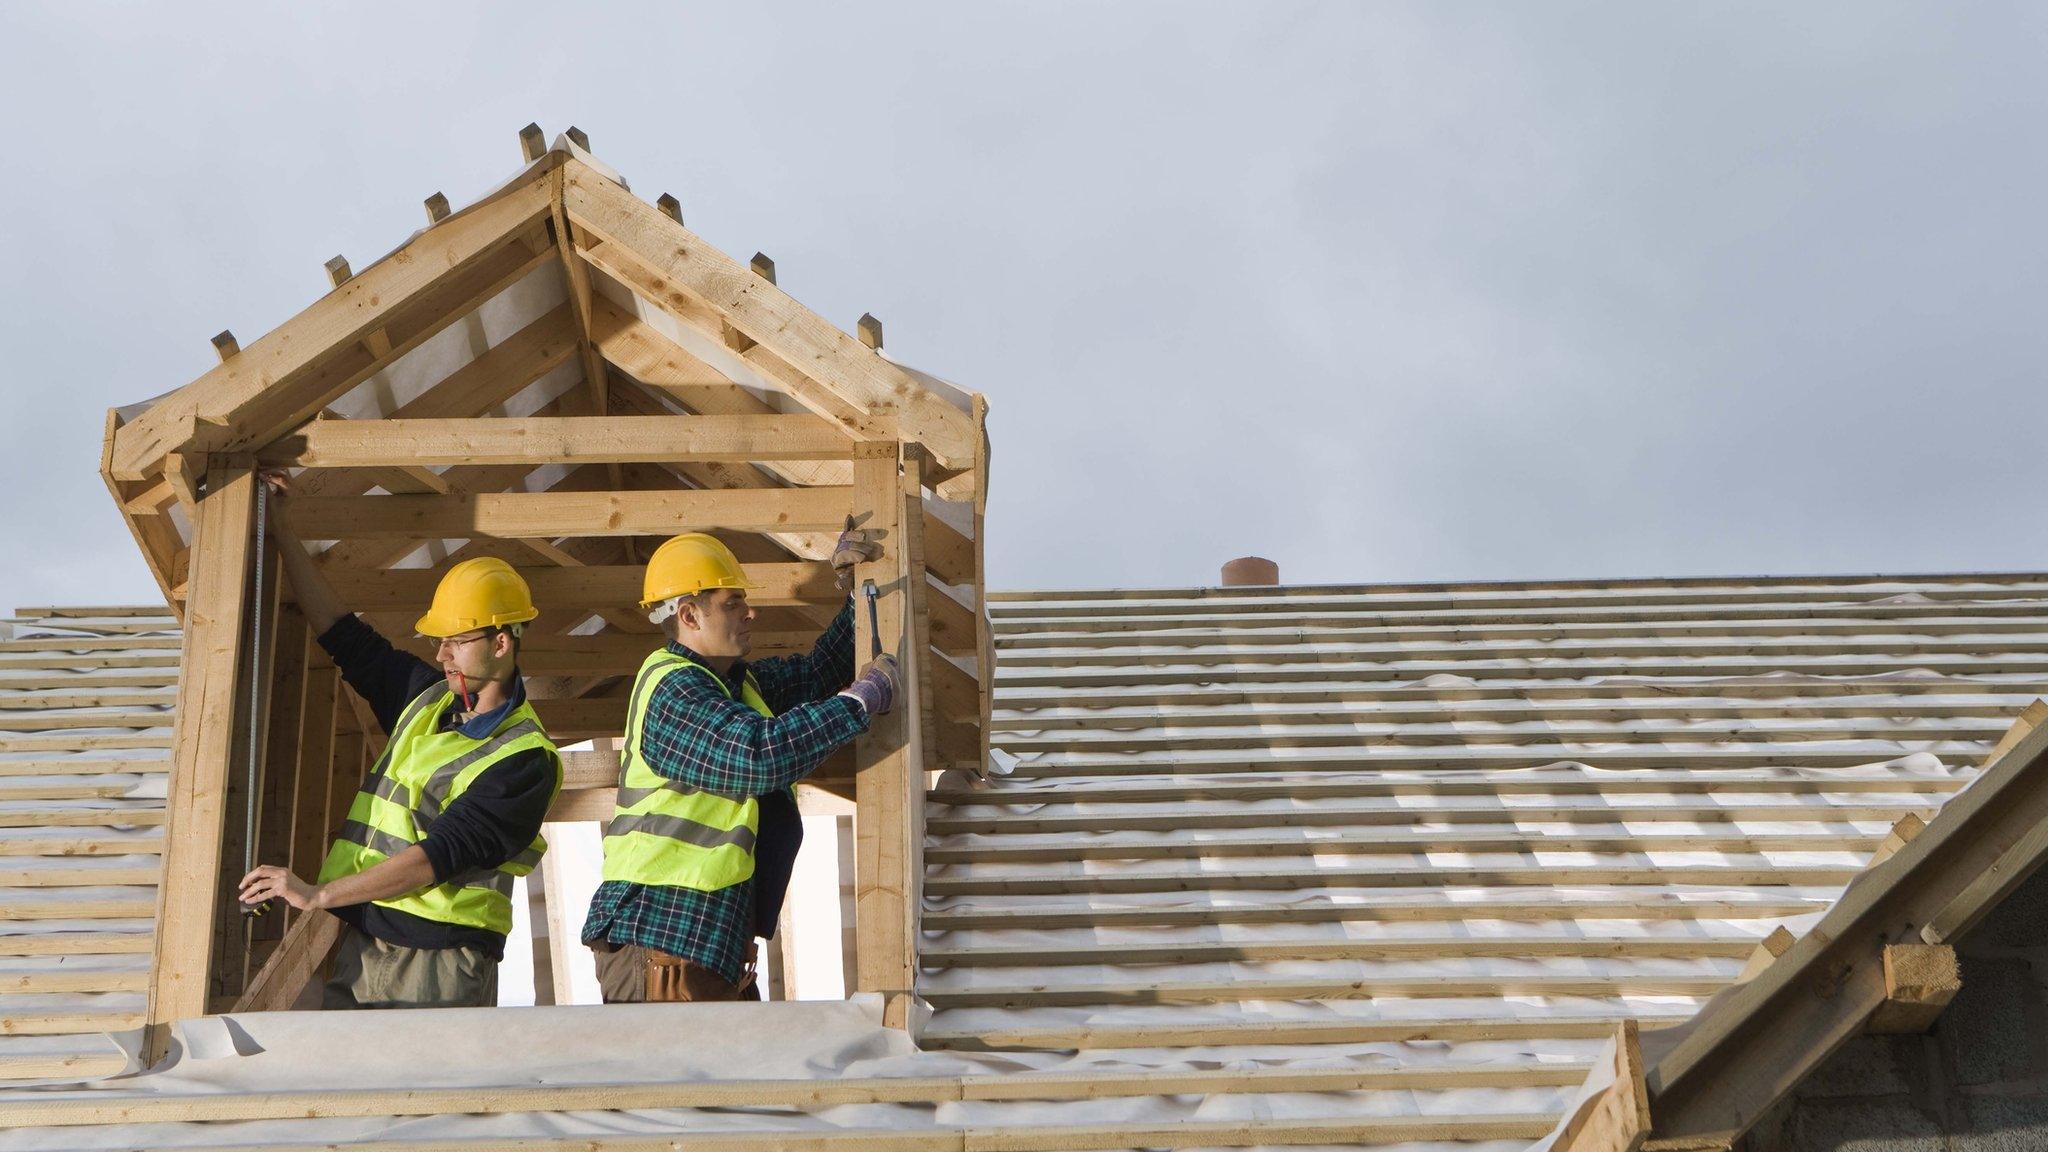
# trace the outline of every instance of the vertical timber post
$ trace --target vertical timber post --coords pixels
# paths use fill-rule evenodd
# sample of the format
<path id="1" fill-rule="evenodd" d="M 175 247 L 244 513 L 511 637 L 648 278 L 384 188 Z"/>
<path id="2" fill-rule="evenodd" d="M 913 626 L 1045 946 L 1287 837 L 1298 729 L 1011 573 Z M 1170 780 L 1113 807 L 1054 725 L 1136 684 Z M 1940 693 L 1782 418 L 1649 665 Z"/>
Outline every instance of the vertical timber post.
<path id="1" fill-rule="evenodd" d="M 856 569 L 856 665 L 868 659 L 866 605 L 858 602 L 860 584 L 872 579 L 880 591 L 877 613 L 882 648 L 902 661 L 902 685 L 893 711 L 875 718 L 867 734 L 856 742 L 856 840 L 857 991 L 882 993 L 887 1025 L 907 1028 L 916 972 L 915 946 L 920 880 L 917 803 L 923 794 L 916 711 L 917 655 L 912 649 L 902 518 L 904 506 L 898 471 L 897 442 L 856 444 L 854 467 L 856 525 L 874 533 L 883 550 L 879 558 Z"/>
<path id="2" fill-rule="evenodd" d="M 989 769 L 996 656 L 989 602 L 986 563 L 986 509 L 989 487 L 990 440 L 987 431 L 988 402 L 981 393 L 974 393 L 972 405 L 976 434 L 973 501 L 973 527 L 976 634 L 976 665 L 979 693 L 977 725 L 979 736 L 976 775 L 985 775 Z"/>
<path id="3" fill-rule="evenodd" d="M 562 853 L 553 853 L 554 865 L 548 864 L 548 856 L 544 855 L 539 870 L 545 905 L 545 923 L 547 938 L 547 959 L 551 983 L 550 1004 L 565 1005 L 573 1004 L 573 964 L 577 939 L 572 932 Z M 535 882 L 529 874 L 529 886 Z"/>
<path id="4" fill-rule="evenodd" d="M 906 640 L 910 655 L 904 656 L 902 671 L 908 688 L 903 701 L 914 724 L 913 743 L 922 753 L 914 758 L 914 772 L 923 773 L 927 752 L 937 756 L 937 710 L 933 684 L 928 575 L 925 540 L 927 510 L 923 495 L 926 455 L 922 445 L 907 442 L 903 447 L 902 487 L 904 508 L 902 526 L 905 584 L 908 594 Z M 910 842 L 917 849 L 914 868 L 921 876 L 922 814 L 923 781 L 920 776 L 917 789 L 918 803 L 912 808 L 917 817 Z"/>
<path id="5" fill-rule="evenodd" d="M 852 816 L 834 815 L 833 823 L 836 871 L 838 882 L 842 987 L 844 995 L 850 996 L 856 991 L 859 983 L 857 962 L 858 950 L 856 873 L 857 863 L 855 820 Z"/>
<path id="6" fill-rule="evenodd" d="M 241 684 L 241 637 L 250 604 L 246 585 L 251 551 L 256 479 L 248 468 L 214 468 L 202 498 L 197 501 L 169 790 L 163 875 L 158 895 L 153 964 L 142 1056 L 145 1065 L 156 1065 L 168 1052 L 171 1024 L 207 1013 L 215 930 L 227 900 L 222 873 L 228 778 Z"/>

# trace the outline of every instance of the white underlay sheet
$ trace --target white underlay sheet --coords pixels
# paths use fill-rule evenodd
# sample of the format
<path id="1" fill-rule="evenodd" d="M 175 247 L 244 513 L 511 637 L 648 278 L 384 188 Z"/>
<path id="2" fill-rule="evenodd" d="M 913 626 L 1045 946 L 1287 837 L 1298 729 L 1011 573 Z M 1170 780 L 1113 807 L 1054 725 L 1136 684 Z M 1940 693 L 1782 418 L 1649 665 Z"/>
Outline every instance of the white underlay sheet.
<path id="1" fill-rule="evenodd" d="M 1389 1069 L 1435 1065 L 1556 1064 L 1578 1068 L 1596 1057 L 1600 1041 L 1378 1044 L 1123 1052 L 986 1054 L 916 1051 L 905 1033 L 880 1026 L 878 998 L 838 1003 L 660 1005 L 346 1013 L 278 1013 L 220 1017 L 181 1026 L 175 1061 L 157 1072 L 85 1085 L 14 1089 L 7 1099 L 207 1097 L 233 1094 L 698 1082 L 737 1078 L 777 1080 L 998 1075 L 1015 1071 L 1248 1070 L 1264 1067 Z M 833 1106 L 806 1110 L 735 1108 L 123 1125 L 86 1128 L 23 1128 L 0 1133 L 0 1149 L 104 1149 L 329 1141 L 523 1137 L 821 1128 L 897 1130 L 942 1127 L 1216 1120 L 1554 1114 L 1568 1100 L 1569 1087 L 1109 1098 L 1090 1101 L 1017 1101 Z"/>
<path id="2" fill-rule="evenodd" d="M 1602 1045 L 1585 1080 L 1573 1094 L 1571 1100 L 1551 1132 L 1530 1147 L 1528 1152 L 1550 1152 L 1568 1127 L 1583 1114 L 1590 1112 L 1598 1098 L 1617 1081 L 1617 1041 L 1609 1040 Z"/>
<path id="3" fill-rule="evenodd" d="M 101 1029 L 128 1027 L 145 1009 L 152 923 L 173 715 L 168 699 L 177 676 L 177 634 L 169 619 L 53 617 L 4 626 L 6 638 L 28 646 L 0 654 L 0 790 L 0 864 L 14 881 L 0 890 L 0 942 L 27 955 L 0 955 L 0 1033 L 0 1046 L 0 1073 L 31 1066 L 45 1069 L 64 1061 L 84 1075 L 121 1066 L 120 1048 Z M 127 946 L 116 950 L 51 947 L 68 937 L 126 938 Z M 89 663 L 112 655 L 124 664 L 137 657 L 151 662 L 137 667 L 96 668 Z M 67 813 L 62 823 L 41 823 L 45 813 Z M 93 844 L 90 853 L 72 849 L 80 841 Z M 108 674 L 128 685 L 107 685 Z"/>

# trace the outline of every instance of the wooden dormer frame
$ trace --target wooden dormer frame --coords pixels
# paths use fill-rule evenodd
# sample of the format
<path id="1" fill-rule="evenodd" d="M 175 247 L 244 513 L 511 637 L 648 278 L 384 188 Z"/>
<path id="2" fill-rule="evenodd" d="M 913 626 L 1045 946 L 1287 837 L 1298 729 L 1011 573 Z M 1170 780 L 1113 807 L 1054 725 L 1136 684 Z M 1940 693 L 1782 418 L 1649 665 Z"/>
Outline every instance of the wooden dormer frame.
<path id="1" fill-rule="evenodd" d="M 642 203 L 576 146 L 558 143 L 492 196 L 455 214 L 429 197 L 430 226 L 360 273 L 330 261 L 333 291 L 244 349 L 223 332 L 219 366 L 124 422 L 110 413 L 101 471 L 186 631 L 146 1044 L 152 1059 L 166 1051 L 169 1024 L 213 1011 L 284 1006 L 300 991 L 335 931 L 324 914 L 240 923 L 229 889 L 244 850 L 252 625 L 261 620 L 265 645 L 258 708 L 257 859 L 311 872 L 381 740 L 364 707 L 337 679 L 268 564 L 263 588 L 253 588 L 257 468 L 301 469 L 293 516 L 306 539 L 338 541 L 319 560 L 341 594 L 394 638 L 431 594 L 433 572 L 405 559 L 436 540 L 468 541 L 449 555 L 501 554 L 527 570 L 544 613 L 522 657 L 544 721 L 564 742 L 615 732 L 624 722 L 618 682 L 660 638 L 633 610 L 643 542 L 689 526 L 728 533 L 760 588 L 770 650 L 796 648 L 837 608 L 826 557 L 847 518 L 877 531 L 885 552 L 857 575 L 878 585 L 880 634 L 906 665 L 903 702 L 837 763 L 832 779 L 858 803 L 858 988 L 886 994 L 890 1022 L 904 1024 L 915 979 L 924 785 L 931 770 L 980 770 L 985 761 L 992 643 L 982 602 L 987 453 L 985 401 L 962 408 L 880 354 L 878 328 L 847 335 L 776 286 L 771 264 L 741 265 L 686 230 L 675 211 Z M 568 301 L 526 321 L 410 400 L 373 418 L 340 419 L 331 407 L 512 287 L 557 269 Z M 616 761 L 604 752 L 572 755 L 556 820 L 608 815 Z M 659 331 L 649 310 L 703 339 L 790 402 L 772 404 Z M 574 363 L 582 379 L 525 417 L 489 415 L 501 403 Z"/>

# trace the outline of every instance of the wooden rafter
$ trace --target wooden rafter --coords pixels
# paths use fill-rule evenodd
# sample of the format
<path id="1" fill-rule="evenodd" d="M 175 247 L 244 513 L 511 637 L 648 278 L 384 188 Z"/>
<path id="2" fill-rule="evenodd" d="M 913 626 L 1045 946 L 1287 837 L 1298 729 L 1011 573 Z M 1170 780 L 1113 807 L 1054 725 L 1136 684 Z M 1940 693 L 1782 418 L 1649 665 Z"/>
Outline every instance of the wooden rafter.
<path id="1" fill-rule="evenodd" d="M 591 307 L 593 294 L 587 265 L 579 256 L 571 240 L 572 231 L 563 200 L 563 172 L 559 169 L 549 174 L 550 215 L 575 317 L 579 330 L 578 350 L 584 367 L 585 383 L 591 394 L 593 410 L 601 415 L 608 413 L 607 376 L 592 341 Z"/>
<path id="2" fill-rule="evenodd" d="M 890 440 L 897 434 L 890 413 L 871 413 L 824 387 L 782 357 L 736 329 L 726 315 L 703 299 L 674 288 L 651 266 L 634 253 L 608 241 L 597 241 L 580 250 L 581 257 L 641 298 L 656 292 L 658 310 L 710 342 L 720 345 L 746 367 L 748 375 L 784 393 L 858 439 L 876 441 Z"/>
<path id="3" fill-rule="evenodd" d="M 576 333 L 568 305 L 563 305 L 503 340 L 420 395 L 402 405 L 384 419 L 409 421 L 483 416 L 565 361 L 575 351 Z M 396 493 L 448 492 L 452 482 L 412 463 L 402 469 L 350 469 L 331 472 L 312 467 L 298 476 L 294 486 L 299 495 L 359 495 L 379 486 Z M 559 401 L 543 407 L 543 414 L 565 410 Z"/>
<path id="4" fill-rule="evenodd" d="M 548 214 L 547 181 L 543 172 L 422 232 L 396 254 L 375 264 L 191 384 L 164 398 L 117 432 L 107 468 L 117 480 L 138 480 L 160 470 L 165 455 L 186 450 L 244 450 L 259 446 L 292 429 L 360 382 L 525 274 L 551 253 L 533 253 L 522 241 L 528 226 Z M 389 350 L 379 357 L 363 345 L 364 337 L 382 331 Z"/>
<path id="5" fill-rule="evenodd" d="M 722 374 L 601 294 L 594 303 L 593 313 L 597 346 L 608 361 L 646 390 L 664 396 L 688 412 L 705 415 L 772 415 L 777 409 L 744 388 L 727 380 Z M 853 468 L 848 463 L 833 461 L 767 463 L 766 469 L 785 483 L 796 485 L 850 485 Z"/>
<path id="6" fill-rule="evenodd" d="M 872 438 L 900 425 L 903 437 L 921 442 L 945 468 L 964 468 L 974 463 L 976 434 L 970 414 L 933 395 L 863 343 L 822 320 L 771 283 L 721 253 L 676 222 L 577 161 L 569 161 L 564 170 L 564 198 L 571 223 L 592 233 L 597 242 L 584 252 L 593 264 L 630 284 L 644 298 L 690 323 L 693 300 L 709 303 L 737 329 L 782 360 L 818 389 L 797 397 L 809 407 L 835 419 L 856 438 Z M 847 422 L 842 411 L 849 407 L 875 423 Z M 606 262 L 595 253 L 604 247 L 617 256 Z"/>
<path id="7" fill-rule="evenodd" d="M 184 549 L 183 541 L 167 516 L 173 494 L 168 480 L 160 481 L 142 503 L 111 473 L 110 464 L 114 441 L 119 424 L 118 414 L 110 408 L 105 419 L 102 448 L 102 478 L 121 509 L 123 520 L 141 551 L 152 575 L 174 613 L 182 614 L 182 607 L 178 587 L 184 579 L 176 569 Z"/>
<path id="8" fill-rule="evenodd" d="M 610 416 L 609 374 L 594 345 L 591 317 L 592 289 L 589 268 L 577 253 L 563 199 L 563 172 L 558 169 L 549 175 L 550 203 L 550 223 L 555 237 L 579 331 L 578 349 L 583 369 L 584 382 L 591 398 L 592 410 L 599 416 Z M 607 467 L 613 488 L 623 487 L 618 461 L 609 461 Z M 578 129 L 571 128 L 570 134 L 580 148 L 588 146 Z M 629 559 L 639 559 L 631 540 L 622 542 Z"/>

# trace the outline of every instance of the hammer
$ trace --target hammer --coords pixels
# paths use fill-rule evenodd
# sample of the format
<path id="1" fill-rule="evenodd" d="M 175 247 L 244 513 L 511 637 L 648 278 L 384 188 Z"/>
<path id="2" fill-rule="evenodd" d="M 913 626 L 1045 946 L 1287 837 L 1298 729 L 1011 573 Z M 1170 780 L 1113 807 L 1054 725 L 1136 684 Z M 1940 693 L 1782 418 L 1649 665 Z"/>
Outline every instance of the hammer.
<path id="1" fill-rule="evenodd" d="M 870 623 L 871 645 L 871 660 L 880 657 L 883 653 L 882 645 L 880 640 L 877 605 L 879 590 L 873 579 L 865 580 L 862 586 L 862 593 L 866 601 Z"/>

